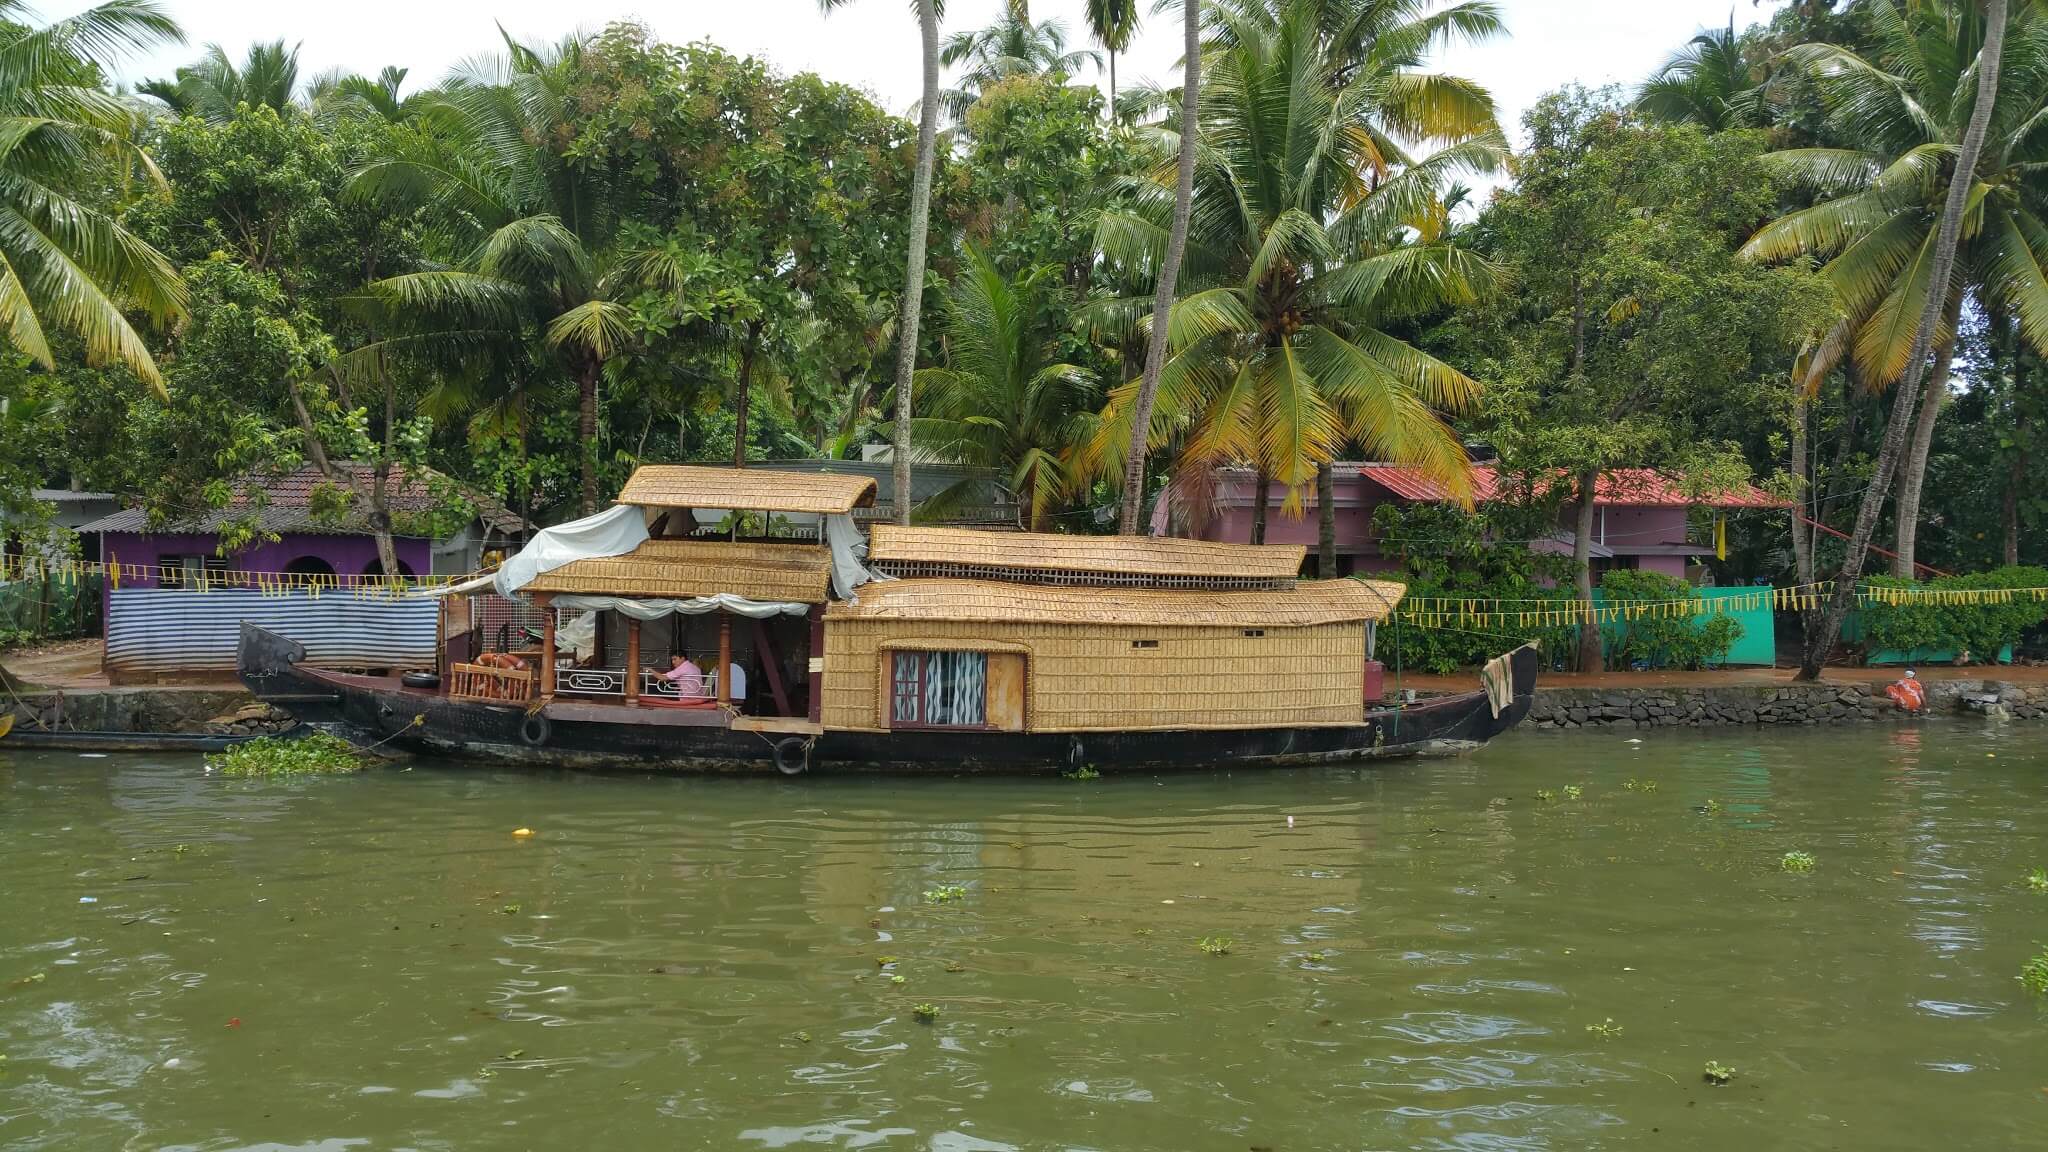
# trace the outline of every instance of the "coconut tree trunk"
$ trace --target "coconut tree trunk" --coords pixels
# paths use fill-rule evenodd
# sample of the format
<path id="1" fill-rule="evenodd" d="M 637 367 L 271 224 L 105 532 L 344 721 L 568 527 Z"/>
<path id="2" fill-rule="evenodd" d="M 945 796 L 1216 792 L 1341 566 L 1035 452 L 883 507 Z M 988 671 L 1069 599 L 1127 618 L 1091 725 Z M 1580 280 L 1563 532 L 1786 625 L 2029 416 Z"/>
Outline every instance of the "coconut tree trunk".
<path id="1" fill-rule="evenodd" d="M 1144 372 L 1134 404 L 1131 436 L 1126 455 L 1119 532 L 1126 535 L 1138 533 L 1139 509 L 1143 491 L 1149 427 L 1168 345 L 1169 318 L 1179 269 L 1183 258 L 1191 214 L 1197 134 L 1199 129 L 1200 43 L 1200 0 L 1184 0 L 1184 74 L 1175 206 L 1167 247 L 1156 282 L 1152 321 Z M 1259 498 L 1262 520 L 1264 501 L 1263 488 Z"/>
<path id="2" fill-rule="evenodd" d="M 1334 472 L 1332 464 L 1324 461 L 1317 466 L 1318 546 L 1317 577 L 1321 579 L 1330 579 L 1336 576 L 1336 556 L 1334 492 Z"/>
<path id="3" fill-rule="evenodd" d="M 1264 468 L 1260 466 L 1255 475 L 1255 490 L 1253 500 L 1253 518 L 1249 542 L 1256 545 L 1264 544 L 1265 539 L 1269 505 L 1269 496 L 1271 481 Z"/>
<path id="4" fill-rule="evenodd" d="M 2002 504 L 2003 540 L 2002 563 L 2008 567 L 2019 565 L 2020 542 L 2018 504 L 2020 486 L 2024 483 L 2030 461 L 2027 453 L 2023 450 L 2016 453 L 2010 464 Z"/>
<path id="5" fill-rule="evenodd" d="M 382 571 L 386 577 L 398 577 L 401 573 L 394 542 L 389 497 L 389 478 L 396 449 L 396 387 L 389 375 L 380 371 L 384 405 L 383 451 L 373 471 L 370 492 L 371 525 Z"/>
<path id="6" fill-rule="evenodd" d="M 924 282 L 935 151 L 936 122 L 939 109 L 938 22 L 934 0 L 917 0 L 922 46 L 923 83 L 919 125 L 917 164 L 913 185 L 905 287 L 899 319 L 899 345 L 895 384 L 896 399 L 892 435 L 892 476 L 895 517 L 899 524 L 909 525 L 912 511 L 911 469 L 912 383 L 918 351 L 918 333 Z"/>
<path id="7" fill-rule="evenodd" d="M 598 362 L 593 358 L 586 360 L 579 381 L 579 431 L 581 443 L 581 514 L 587 516 L 595 513 L 597 501 L 596 456 Z"/>
<path id="8" fill-rule="evenodd" d="M 1812 583 L 1814 574 L 1813 533 L 1806 519 L 1814 517 L 1808 439 L 1809 403 L 1803 382 L 1795 378 L 1791 427 L 1789 463 L 1795 494 L 1790 519 L 1791 538 L 1797 583 L 1803 585 Z"/>
<path id="9" fill-rule="evenodd" d="M 2017 321 L 2010 321 L 2007 330 L 2009 351 L 2011 360 L 2011 385 L 2014 455 L 2009 464 L 2001 511 L 2003 534 L 2002 563 L 2009 567 L 2019 564 L 2020 544 L 2020 519 L 2019 508 L 2021 493 L 2031 466 L 2031 455 L 2026 447 L 2028 433 L 2027 418 L 2029 402 L 2027 391 L 2028 352 L 2019 344 Z"/>
<path id="10" fill-rule="evenodd" d="M 1588 469 L 1580 473 L 1577 479 L 1578 494 L 1574 530 L 1573 559 L 1577 594 L 1580 610 L 1578 669 L 1582 673 L 1604 671 L 1603 643 L 1594 608 L 1590 552 L 1596 513 L 1598 470 Z"/>
<path id="11" fill-rule="evenodd" d="M 1817 680 L 1853 601 L 1867 551 L 1893 473 L 1902 450 L 1927 367 L 1926 362 L 1951 284 L 1963 213 L 1995 102 L 2008 12 L 2008 0 L 1985 0 L 1986 36 L 1977 61 L 1978 72 L 1976 97 L 1940 218 L 1929 292 L 1902 377 L 1896 385 L 1892 414 L 1873 472 L 1873 479 L 1862 500 L 1841 567 L 1819 628 L 1807 632 L 1798 680 Z"/>
<path id="12" fill-rule="evenodd" d="M 1915 554 L 1921 496 L 1937 418 L 1949 392 L 1947 386 L 1957 339 L 1954 335 L 1938 350 L 1931 378 L 1927 381 L 1902 466 L 1896 503 L 1893 575 L 1911 580 L 1916 569 Z M 1962 296 L 1958 292 L 1948 306 L 1946 320 L 1952 333 L 1958 321 Z"/>
<path id="13" fill-rule="evenodd" d="M 1117 51 L 1111 47 L 1108 51 L 1109 71 L 1109 91 L 1108 114 L 1109 122 L 1113 125 L 1117 123 L 1117 90 L 1116 67 Z"/>

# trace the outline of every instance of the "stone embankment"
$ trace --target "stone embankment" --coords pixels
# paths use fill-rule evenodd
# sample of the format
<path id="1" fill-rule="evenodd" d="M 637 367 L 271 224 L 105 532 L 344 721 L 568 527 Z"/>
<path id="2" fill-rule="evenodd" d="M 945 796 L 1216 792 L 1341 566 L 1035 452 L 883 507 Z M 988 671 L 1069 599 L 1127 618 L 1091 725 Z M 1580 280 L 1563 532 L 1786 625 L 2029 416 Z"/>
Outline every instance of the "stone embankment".
<path id="1" fill-rule="evenodd" d="M 1633 688 L 1539 688 L 1527 722 L 1537 729 L 1618 728 L 1836 724 L 1906 716 L 1886 697 L 1882 684 L 1839 683 L 1766 686 L 1676 686 Z M 1993 679 L 1925 680 L 1928 715 L 1971 713 L 2010 719 L 2048 718 L 2048 685 L 2017 685 Z"/>
<path id="2" fill-rule="evenodd" d="M 214 688 L 125 688 L 23 692 L 14 698 L 0 698 L 0 712 L 13 712 L 21 729 L 134 733 L 207 733 L 221 735 L 260 734 L 284 730 L 295 724 L 289 714 L 255 700 L 244 687 Z"/>

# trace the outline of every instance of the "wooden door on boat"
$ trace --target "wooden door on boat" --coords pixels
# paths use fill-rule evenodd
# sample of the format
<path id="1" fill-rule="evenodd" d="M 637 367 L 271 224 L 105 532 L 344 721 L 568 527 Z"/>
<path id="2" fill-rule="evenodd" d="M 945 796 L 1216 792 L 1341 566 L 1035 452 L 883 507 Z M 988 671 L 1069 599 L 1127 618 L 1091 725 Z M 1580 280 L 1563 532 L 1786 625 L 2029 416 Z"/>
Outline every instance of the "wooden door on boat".
<path id="1" fill-rule="evenodd" d="M 986 706 L 986 722 L 988 727 L 1003 731 L 1023 731 L 1025 726 L 1027 665 L 1025 654 L 1013 652 L 992 652 L 987 655 Z"/>

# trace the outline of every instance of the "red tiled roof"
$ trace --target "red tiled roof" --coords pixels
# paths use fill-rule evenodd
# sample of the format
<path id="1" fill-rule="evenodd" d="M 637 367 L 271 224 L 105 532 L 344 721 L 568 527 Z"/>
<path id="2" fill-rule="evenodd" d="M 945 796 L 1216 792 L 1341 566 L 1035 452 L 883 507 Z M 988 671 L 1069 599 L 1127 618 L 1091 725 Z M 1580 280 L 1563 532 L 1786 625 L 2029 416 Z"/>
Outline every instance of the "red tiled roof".
<path id="1" fill-rule="evenodd" d="M 1652 469 L 1621 469 L 1600 475 L 1596 488 L 1596 504 L 1615 506 L 1661 507 L 1772 508 L 1787 507 L 1786 502 L 1747 484 L 1727 492 L 1688 498 L 1678 483 Z M 1358 475 L 1401 497 L 1415 501 L 1440 502 L 1449 499 L 1442 485 L 1413 467 L 1364 462 L 1354 466 Z M 1473 468 L 1473 499 L 1482 502 L 1497 498 L 1502 485 L 1496 466 L 1481 463 Z"/>

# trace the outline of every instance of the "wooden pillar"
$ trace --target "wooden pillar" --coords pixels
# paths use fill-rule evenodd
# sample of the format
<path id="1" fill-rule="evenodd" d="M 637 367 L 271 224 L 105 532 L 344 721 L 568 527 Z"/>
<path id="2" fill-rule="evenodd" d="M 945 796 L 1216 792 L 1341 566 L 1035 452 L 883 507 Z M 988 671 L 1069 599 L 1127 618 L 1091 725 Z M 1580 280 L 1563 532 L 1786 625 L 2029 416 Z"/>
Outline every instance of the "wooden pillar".
<path id="1" fill-rule="evenodd" d="M 822 606 L 812 606 L 809 615 L 809 649 L 807 653 L 808 719 L 815 724 L 821 721 L 825 662 L 824 610 Z"/>
<path id="2" fill-rule="evenodd" d="M 542 700 L 552 699 L 555 688 L 556 631 L 557 613 L 548 594 L 542 593 L 534 597 L 541 608 L 542 624 L 542 652 L 540 674 L 539 695 Z"/>
<path id="3" fill-rule="evenodd" d="M 638 705 L 640 690 L 641 621 L 636 617 L 627 617 L 627 646 L 624 693 L 626 702 L 630 705 Z"/>
<path id="4" fill-rule="evenodd" d="M 720 629 L 719 634 L 718 661 L 716 670 L 717 702 L 722 705 L 730 702 L 730 679 L 729 670 L 731 666 L 731 619 L 730 614 L 721 610 L 719 614 Z"/>
<path id="5" fill-rule="evenodd" d="M 775 647 L 766 625 L 758 617 L 750 620 L 757 653 L 762 657 L 761 662 L 779 717 L 792 715 L 789 702 L 780 671 L 780 653 Z"/>

